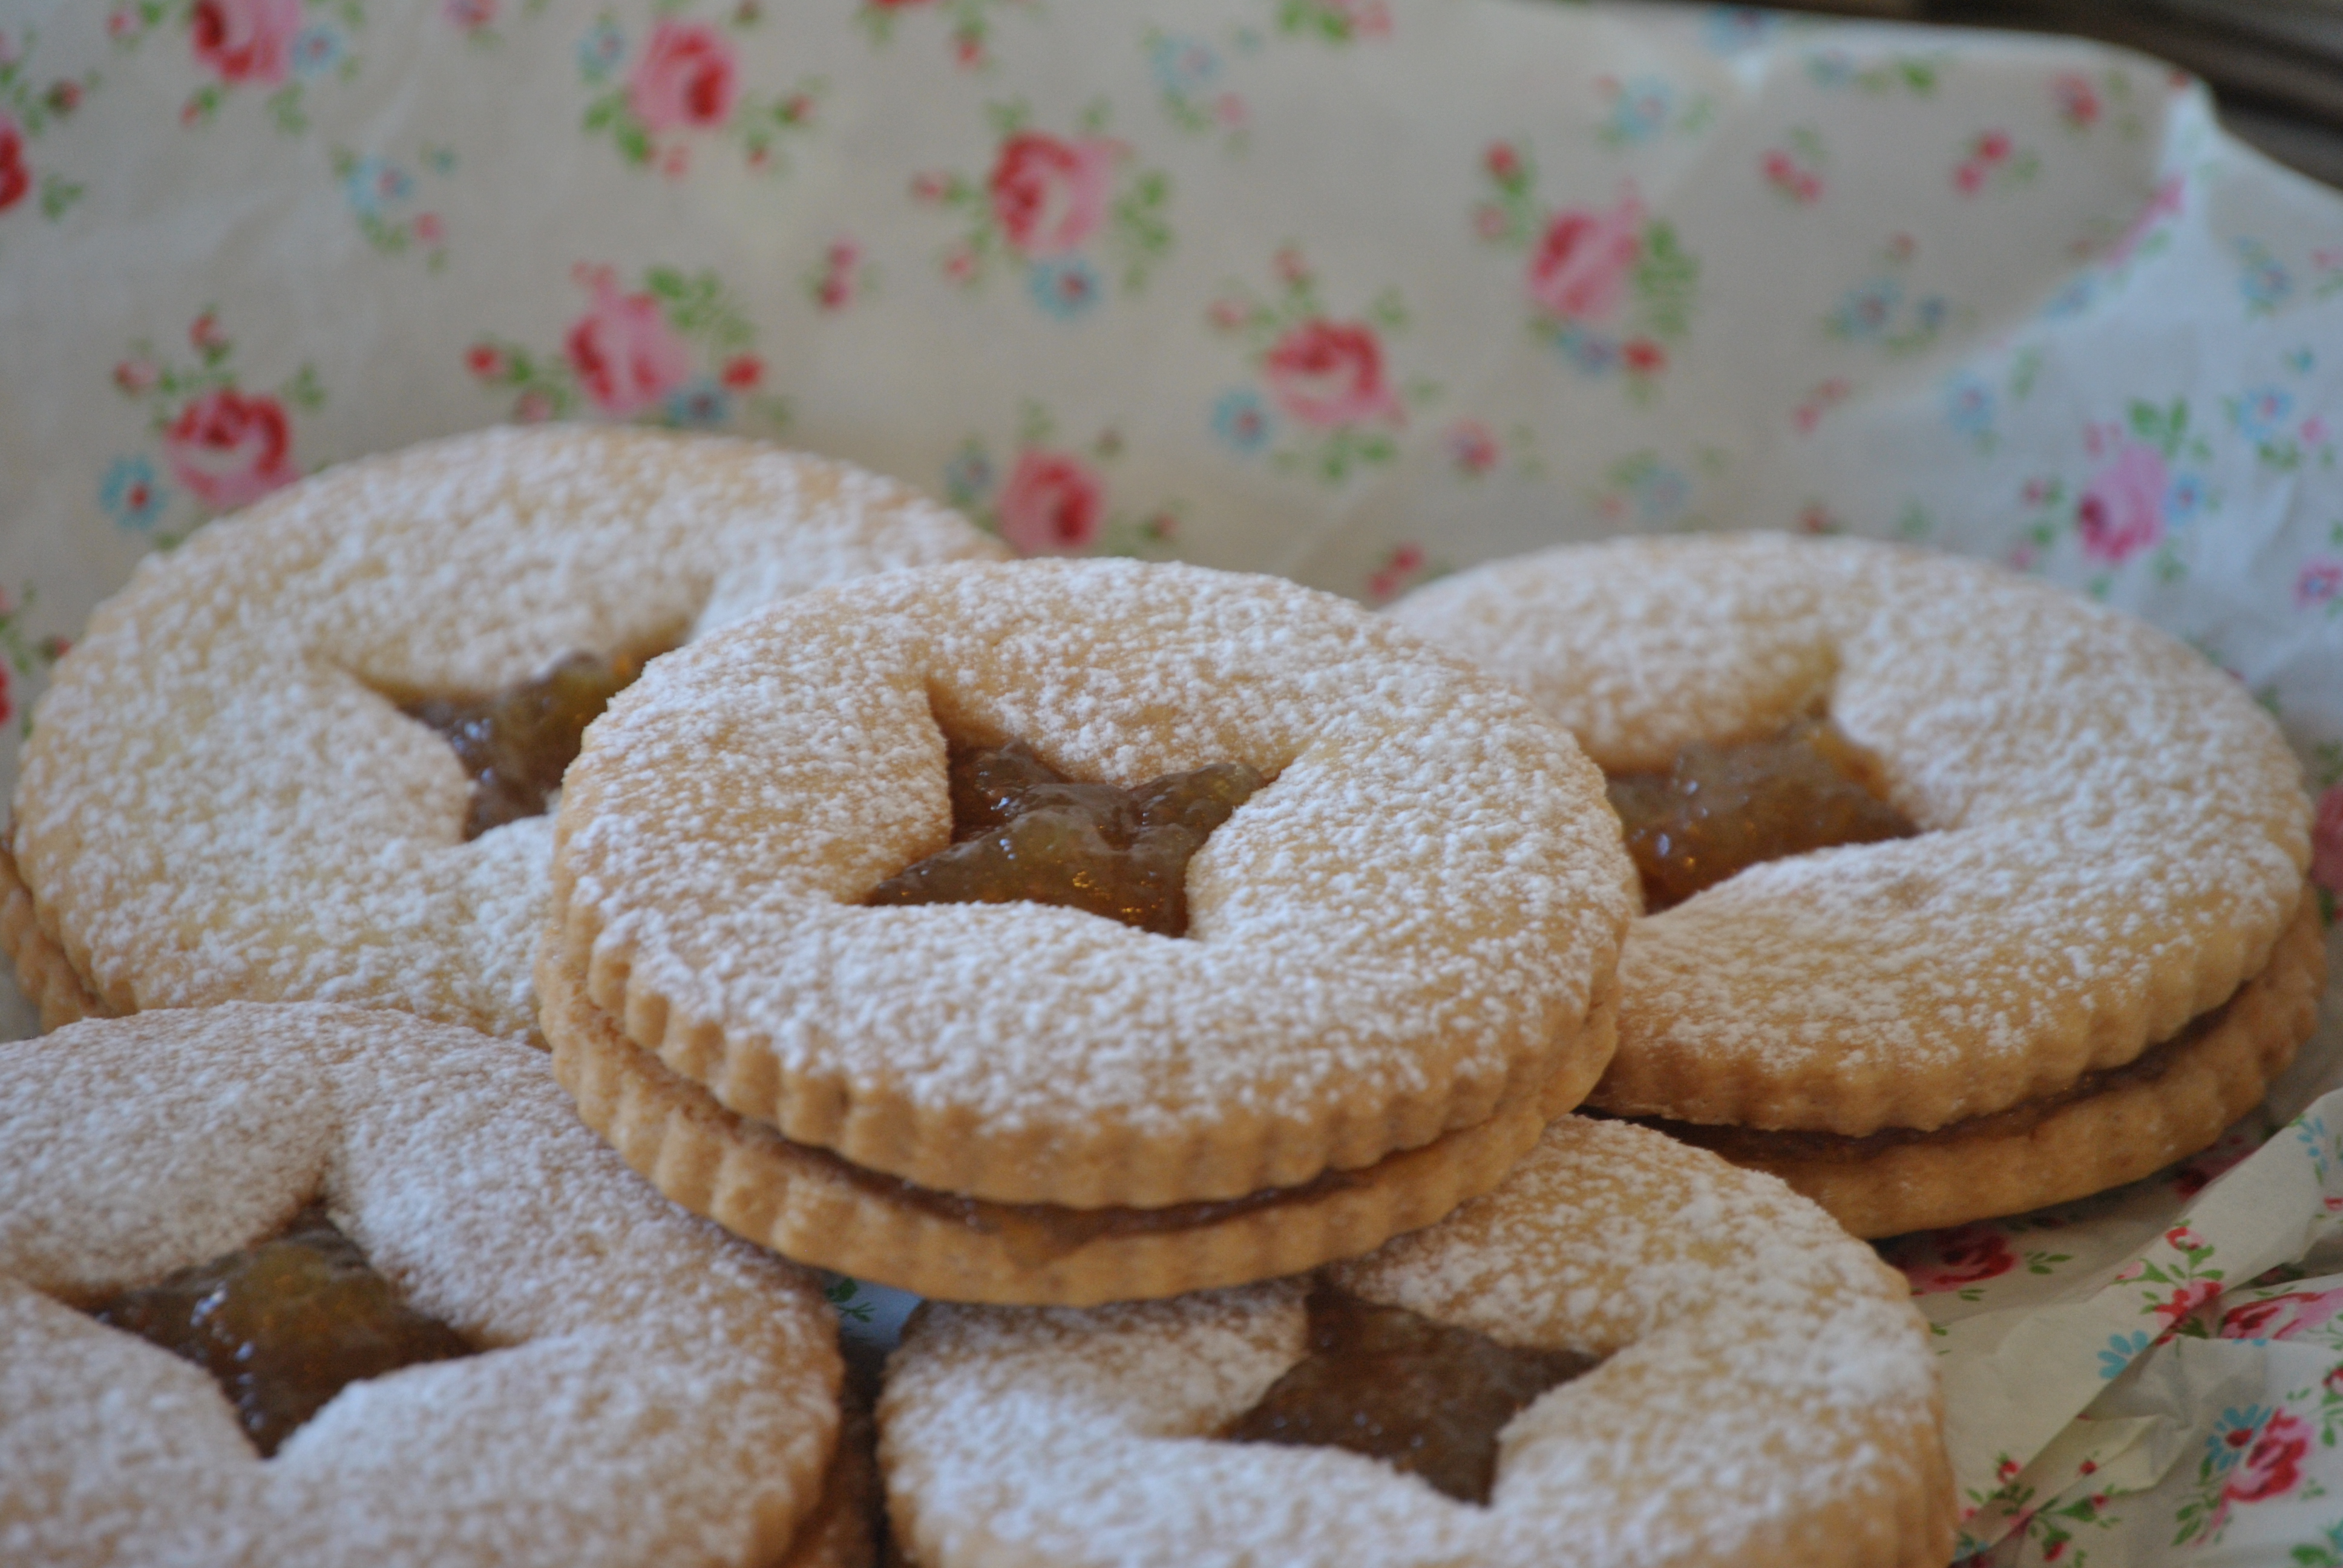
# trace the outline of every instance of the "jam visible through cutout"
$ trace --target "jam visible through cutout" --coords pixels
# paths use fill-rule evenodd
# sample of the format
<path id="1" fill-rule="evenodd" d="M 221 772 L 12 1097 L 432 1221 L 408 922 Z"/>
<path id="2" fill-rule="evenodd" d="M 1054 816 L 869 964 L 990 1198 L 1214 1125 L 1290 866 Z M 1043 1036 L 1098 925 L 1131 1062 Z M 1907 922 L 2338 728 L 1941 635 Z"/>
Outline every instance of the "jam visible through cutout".
<path id="1" fill-rule="evenodd" d="M 1461 1501 L 1485 1505 L 1494 1483 L 1499 1432 L 1542 1392 L 1591 1372 L 1601 1359 L 1572 1352 L 1525 1350 L 1504 1346 L 1473 1331 L 1442 1324 L 1405 1310 L 1370 1303 L 1320 1283 L 1307 1300 L 1310 1353 L 1270 1387 L 1260 1402 L 1217 1433 L 1222 1440 L 1336 1447 L 1382 1460 Z"/>
<path id="2" fill-rule="evenodd" d="M 373 1269 L 355 1244 L 329 1221 L 321 1205 L 304 1209 L 285 1234 L 203 1264 L 184 1269 L 151 1286 L 122 1292 L 86 1309 L 100 1321 L 139 1336 L 206 1369 L 235 1406 L 241 1426 L 263 1456 L 267 1456 L 347 1384 L 408 1366 L 476 1353 L 455 1330 L 407 1306 L 389 1280 Z"/>
<path id="3" fill-rule="evenodd" d="M 1669 908 L 1755 864 L 1835 846 L 1866 843 L 1913 836 L 1918 829 L 1877 795 L 1875 762 L 1826 719 L 1806 719 L 1772 737 L 1731 746 L 1695 743 L 1678 754 L 1667 772 L 1620 774 L 1607 779 L 1609 799 L 1625 829 L 1627 847 L 1642 879 L 1648 913 Z"/>
<path id="4" fill-rule="evenodd" d="M 433 697 L 401 705 L 401 710 L 446 739 L 474 786 L 463 836 L 468 842 L 494 828 L 543 812 L 581 746 L 582 731 L 639 672 L 643 660 L 632 657 L 572 653 L 557 661 L 543 676 L 482 697 Z"/>
<path id="5" fill-rule="evenodd" d="M 1208 837 L 1264 782 L 1258 771 L 1240 763 L 1221 763 L 1151 780 L 1133 789 L 1071 780 L 1044 762 L 1022 741 L 1011 740 L 1000 747 L 953 747 L 948 761 L 954 843 L 882 882 L 864 900 L 868 905 L 1031 901 L 1074 908 L 1163 935 L 1182 936 L 1188 926 L 1184 878 L 1189 860 Z"/>

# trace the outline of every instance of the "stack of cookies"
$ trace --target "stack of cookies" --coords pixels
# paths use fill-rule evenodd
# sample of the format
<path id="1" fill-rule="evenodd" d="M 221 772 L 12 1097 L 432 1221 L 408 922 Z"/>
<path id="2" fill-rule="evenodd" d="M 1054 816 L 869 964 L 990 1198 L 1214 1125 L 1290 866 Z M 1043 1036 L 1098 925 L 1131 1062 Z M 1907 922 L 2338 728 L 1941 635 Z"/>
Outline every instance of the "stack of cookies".
<path id="1" fill-rule="evenodd" d="M 0 1279 L 20 1351 L 0 1371 L 0 1539 L 90 1563 L 297 1553 L 303 1561 L 847 1563 L 869 1556 L 848 1401 L 808 1264 L 970 1305 L 922 1311 L 890 1364 L 877 1413 L 898 1543 L 920 1563 L 1227 1562 L 1936 1564 L 1953 1511 L 1924 1330 L 1865 1236 L 2010 1211 L 2131 1179 L 2213 1140 L 2300 1043 L 2320 977 L 2301 787 L 2272 726 L 2194 655 L 2140 626 L 1984 568 L 1879 547 L 1725 538 L 1554 552 L 1436 584 L 1385 618 L 1278 580 L 1123 561 L 1005 563 L 983 535 L 886 479 L 745 444 L 548 429 L 487 434 L 327 473 L 206 532 L 102 609 L 43 706 L 17 798 L 0 933 L 49 1020 L 133 1014 L 0 1050 L 0 1094 L 20 1146 L 55 1146 L 1 1197 Z M 210 1292 L 295 1277 L 364 1296 L 414 1345 L 294 1402 L 202 1375 L 90 1320 L 138 1330 L 190 1359 L 266 1360 Z M 505 1486 L 489 1431 L 576 1416 L 559 1479 Z M 689 1330 L 597 1371 L 603 1299 Z M 452 1470 L 397 1457 L 441 1402 L 465 1429 Z M 689 1434 L 701 1480 L 593 1461 Z M 91 1399 L 135 1387 L 160 1437 Z"/>

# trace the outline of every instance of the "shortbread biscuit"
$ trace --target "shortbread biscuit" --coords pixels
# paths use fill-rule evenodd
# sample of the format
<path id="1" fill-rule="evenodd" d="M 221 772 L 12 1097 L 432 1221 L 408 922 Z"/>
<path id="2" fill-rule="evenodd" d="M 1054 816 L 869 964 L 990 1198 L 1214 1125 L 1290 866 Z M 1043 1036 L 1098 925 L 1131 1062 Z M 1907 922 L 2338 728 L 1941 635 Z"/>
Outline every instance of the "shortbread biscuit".
<path id="1" fill-rule="evenodd" d="M 1815 1207 L 1775 1182 L 1639 1128 L 1573 1117 L 1557 1122 L 1502 1187 L 1437 1224 L 1325 1273 L 1344 1291 L 1512 1343 L 1604 1357 L 1594 1370 L 1539 1397 L 1504 1427 L 1489 1503 L 1460 1503 L 1376 1460 L 1338 1450 L 1213 1440 L 1304 1354 L 1302 1281 L 1081 1312 L 929 1306 L 912 1320 L 880 1403 L 881 1451 L 896 1535 L 922 1567 L 1272 1563 L 1295 1565 L 1585 1564 L 1589 1568 L 1938 1568 L 1950 1554 L 1956 1499 L 1938 1428 L 1938 1392 L 1925 1329 L 1896 1279 Z"/>
<path id="2" fill-rule="evenodd" d="M 959 1199 L 1094 1210 L 1227 1201 L 1374 1165 L 1584 1081 L 1608 1053 L 1607 1030 L 1588 1027 L 1630 910 L 1629 869 L 1593 768 L 1516 696 L 1341 601 L 1269 578 L 1096 560 L 951 568 L 880 577 L 804 598 L 661 661 L 598 723 L 569 778 L 558 820 L 548 964 L 583 976 L 585 999 L 610 1025 L 739 1116 L 874 1173 Z M 1243 764 L 1272 780 L 1214 832 L 1187 869 L 1188 934 L 1171 938 L 1072 910 L 1029 903 L 862 907 L 872 887 L 950 840 L 946 739 L 990 745 L 1015 736 L 1067 773 L 1121 784 L 1221 761 Z"/>
<path id="3" fill-rule="evenodd" d="M 33 908 L 0 918 L 0 932 L 47 1020 L 230 1000 L 323 1000 L 397 1008 L 499 1034 L 531 1030 L 530 960 L 546 906 L 550 820 L 530 816 L 464 839 L 472 789 L 447 740 L 400 711 L 430 697 L 482 696 L 529 680 L 570 652 L 642 658 L 769 601 L 855 574 L 1004 553 L 960 518 L 892 481 L 826 460 L 732 438 L 560 427 L 484 431 L 337 467 L 287 487 L 144 565 L 58 668 L 26 748 L 11 847 Z"/>
<path id="4" fill-rule="evenodd" d="M 2326 970 L 2323 924 L 2316 901 L 2305 899 L 2268 965 L 2224 1003 L 2122 1067 L 2087 1075 L 2066 1092 L 1926 1132 L 1892 1129 L 1861 1139 L 1653 1120 L 1652 1126 L 1775 1176 L 1818 1202 L 1857 1236 L 1878 1237 L 1947 1227 L 2081 1197 L 2142 1178 L 2210 1144 L 2255 1107 L 2313 1029 Z"/>
<path id="5" fill-rule="evenodd" d="M 1621 958 L 1620 1052 L 1590 1103 L 1620 1115 L 1862 1140 L 1892 1129 L 1928 1132 L 2066 1092 L 2086 1075 L 2117 1070 L 2225 1002 L 2264 967 L 2304 902 L 2309 811 L 2296 763 L 2271 720 L 2230 679 L 2193 650 L 2127 617 L 1986 566 L 1882 545 L 1748 536 L 1611 542 L 1495 563 L 1425 588 L 1393 608 L 1395 619 L 1513 680 L 1614 772 L 1658 769 L 1689 742 L 1755 739 L 1822 709 L 1875 763 L 1886 799 L 1922 829 L 1919 836 L 1820 851 L 1755 866 L 1637 924 Z M 2245 1053 L 2263 1078 L 2281 1065 L 2292 1044 Z"/>
<path id="6" fill-rule="evenodd" d="M 12 855 L 0 844 L 0 950 L 12 962 L 21 992 L 38 1012 L 43 1030 L 53 1030 L 81 1020 L 111 1016 L 110 1011 L 74 969 L 62 948 L 41 929 L 31 891 L 24 885 Z"/>
<path id="7" fill-rule="evenodd" d="M 851 1508 L 853 1462 L 835 1462 L 842 1364 L 819 1280 L 670 1207 L 577 1122 L 541 1052 L 384 1010 L 236 1004 L 89 1023 L 0 1047 L 0 1523 L 11 1560 L 64 1565 L 192 1563 L 498 1565 L 852 1563 L 854 1537 L 821 1512 L 825 1483 Z M 481 1353 L 408 1368 L 346 1386 L 264 1462 L 203 1370 L 72 1308 L 273 1234 L 303 1203 L 320 1197 L 337 1222 L 422 1311 L 453 1327 Z"/>
<path id="8" fill-rule="evenodd" d="M 1084 1210 L 985 1202 L 878 1176 L 735 1113 L 631 1040 L 585 998 L 583 975 L 548 957 L 538 975 L 543 1022 L 558 1078 L 577 1100 L 581 1118 L 673 1200 L 791 1258 L 924 1295 L 952 1301 L 1075 1305 L 1158 1297 L 1298 1271 L 1326 1259 L 1353 1255 L 1445 1214 L 1466 1198 L 1490 1190 L 1535 1143 L 1546 1122 L 1583 1101 L 1608 1053 L 1600 1048 L 1573 1064 L 1540 1096 L 1505 1107 L 1489 1120 L 1356 1170 L 1230 1202 L 1161 1210 Z M 1613 1028 L 1609 999 L 1597 1003 L 1585 1027 L 1600 1039 Z"/>

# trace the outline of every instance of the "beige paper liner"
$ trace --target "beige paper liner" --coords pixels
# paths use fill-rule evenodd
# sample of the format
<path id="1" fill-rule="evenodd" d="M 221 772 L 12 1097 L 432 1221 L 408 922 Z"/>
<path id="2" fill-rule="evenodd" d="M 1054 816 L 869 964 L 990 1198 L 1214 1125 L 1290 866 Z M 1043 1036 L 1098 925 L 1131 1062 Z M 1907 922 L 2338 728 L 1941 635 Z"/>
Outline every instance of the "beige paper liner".
<path id="1" fill-rule="evenodd" d="M 43 1030 L 52 1030 L 83 1020 L 113 1016 L 72 965 L 62 947 L 41 928 L 31 892 L 23 881 L 12 852 L 0 844 L 0 945 L 14 963 L 20 986 L 27 1000 L 38 1009 Z"/>
<path id="2" fill-rule="evenodd" d="M 586 996 L 583 977 L 549 948 L 538 965 L 541 1027 L 553 1050 L 555 1075 L 577 1100 L 582 1119 L 671 1200 L 793 1260 L 938 1299 L 1001 1304 L 1091 1305 L 1111 1301 L 1150 1299 L 1289 1274 L 1370 1250 L 1393 1235 L 1428 1224 L 1493 1188 L 1536 1142 L 1546 1123 L 1580 1102 L 1608 1056 L 1614 1013 L 1607 997 L 1592 1011 L 1585 1030 L 1598 1049 L 1565 1053 L 1569 1065 L 1540 1096 L 1505 1106 L 1487 1121 L 1382 1160 L 1342 1182 L 1186 1227 L 1094 1236 L 1059 1251 L 1037 1245 L 1031 1233 L 989 1224 L 979 1204 L 962 1217 L 885 1191 L 890 1178 L 856 1175 L 832 1154 L 798 1145 L 730 1111 L 628 1039 Z"/>
<path id="3" fill-rule="evenodd" d="M 1920 1140 L 1875 1145 L 1859 1139 L 1834 1150 L 1825 1139 L 1667 1121 L 1653 1123 L 1672 1135 L 1712 1149 L 1738 1164 L 1773 1173 L 1824 1208 L 1858 1237 L 1882 1237 L 2025 1211 L 2136 1181 L 2209 1144 L 2256 1105 L 2313 1030 L 2326 966 L 2323 927 L 2316 899 L 2305 896 L 2266 965 L 2210 1018 L 2200 1039 L 2180 1045 L 2159 1069 L 2063 1104 L 2027 1125 L 2012 1126 L 2000 1115 L 1966 1134 L 1954 1126 Z"/>

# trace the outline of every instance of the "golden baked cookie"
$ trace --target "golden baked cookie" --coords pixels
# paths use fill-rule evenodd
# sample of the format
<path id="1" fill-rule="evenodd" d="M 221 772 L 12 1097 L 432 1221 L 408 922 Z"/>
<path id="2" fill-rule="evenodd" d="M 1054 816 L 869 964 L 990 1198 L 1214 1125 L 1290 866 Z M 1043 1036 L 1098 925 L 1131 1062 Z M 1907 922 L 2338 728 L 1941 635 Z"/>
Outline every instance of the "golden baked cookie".
<path id="1" fill-rule="evenodd" d="M 1939 1568 L 1950 1554 L 1956 1500 L 1938 1425 L 1938 1392 L 1926 1330 L 1897 1279 L 1818 1210 L 1772 1179 L 1618 1121 L 1560 1120 L 1502 1186 L 1433 1226 L 1324 1273 L 1343 1292 L 1519 1347 L 1577 1353 L 1595 1365 L 1527 1403 L 1498 1432 L 1494 1480 L 1484 1504 L 1461 1500 L 1383 1461 L 1338 1448 L 1220 1438 L 1298 1370 L 1308 1351 L 1304 1281 L 1078 1312 L 928 1306 L 910 1322 L 880 1403 L 881 1454 L 895 1533 L 922 1568 L 1272 1563 L 1285 1566 L 1584 1564 L 1588 1568 Z"/>
<path id="2" fill-rule="evenodd" d="M 803 598 L 661 661 L 612 706 L 570 772 L 556 829 L 554 919 L 540 967 L 548 1030 L 586 1114 L 674 1197 L 801 1257 L 909 1289 L 1007 1301 L 1097 1300 L 1242 1278 L 1363 1249 L 1489 1185 L 1602 1071 L 1611 1031 L 1598 1010 L 1630 907 L 1628 868 L 1593 768 L 1511 692 L 1341 601 L 1273 579 L 1096 560 L 949 568 L 879 577 Z M 877 885 L 952 842 L 947 747 L 1012 739 L 1075 778 L 1121 785 L 1225 762 L 1270 780 L 1207 839 L 1185 869 L 1186 934 L 1171 937 L 1074 909 L 1025 901 L 868 906 Z M 1087 1251 L 1157 1258 L 1207 1220 L 1229 1243 L 1212 1257 L 1119 1276 L 1011 1245 L 983 1204 L 1083 1210 L 1095 1235 L 1146 1238 Z M 796 1205 L 851 1189 L 869 1225 L 803 1224 Z M 901 1258 L 843 1251 L 889 1231 L 927 1238 Z M 1244 1210 L 1291 1203 L 1290 1231 Z M 779 1191 L 783 1168 L 838 1178 Z M 1151 1211 L 1131 1227 L 1101 1210 Z"/>
<path id="3" fill-rule="evenodd" d="M 851 1509 L 853 1462 L 836 1460 L 841 1370 L 832 1318 L 816 1278 L 672 1208 L 578 1124 L 539 1051 L 387 1011 L 234 1004 L 84 1023 L 0 1052 L 0 1533 L 10 1561 L 69 1565 L 226 1563 L 414 1568 L 856 1563 L 855 1533 L 824 1512 L 825 1473 Z M 277 1233 L 303 1204 L 321 1200 L 331 1219 L 417 1310 L 458 1335 L 465 1353 L 349 1382 L 261 1457 L 248 1372 L 233 1385 L 85 1312 L 168 1276 Z M 225 1287 L 195 1312 L 196 1326 L 246 1320 Z M 266 1369 L 277 1359 L 258 1338 L 231 1365 Z M 238 1291 L 283 1276 L 256 1264 Z"/>
<path id="4" fill-rule="evenodd" d="M 1825 714 L 1857 761 L 1861 781 L 1918 831 L 1755 864 L 1637 922 L 1621 959 L 1620 1050 L 1591 1105 L 1682 1130 L 1785 1176 L 1865 1235 L 2010 1212 L 2137 1178 L 2203 1145 L 2252 1102 L 2304 1038 L 2322 963 L 2305 891 L 2309 811 L 2296 763 L 2274 725 L 2235 683 L 2195 651 L 2128 617 L 1987 566 L 1883 545 L 1748 536 L 1617 541 L 1496 562 L 1418 591 L 1392 610 L 1395 620 L 1508 678 L 1574 733 L 1613 778 L 1668 769 L 1692 748 L 1752 741 Z M 2124 1095 L 2086 1112 L 2077 1086 Z M 2117 1144 L 2074 1136 L 2095 1114 Z M 2240 991 L 2268 970 L 2259 1000 Z"/>
<path id="5" fill-rule="evenodd" d="M 537 812 L 559 771 L 558 709 L 575 725 L 628 666 L 766 603 L 856 574 L 1003 553 L 960 518 L 898 484 L 845 465 L 741 440 L 615 428 L 546 427 L 478 432 L 342 466 L 288 487 L 143 566 L 57 668 L 25 751 L 10 849 L 30 901 L 0 881 L 0 937 L 45 1020 L 243 1000 L 322 1000 L 396 1008 L 499 1034 L 533 1030 L 530 961 L 545 909 L 551 824 Z M 468 743 L 497 751 L 462 700 L 502 695 L 550 774 L 532 783 L 475 782 L 449 740 L 413 715 L 474 730 Z M 556 664 L 573 653 L 613 661 L 607 672 Z"/>

